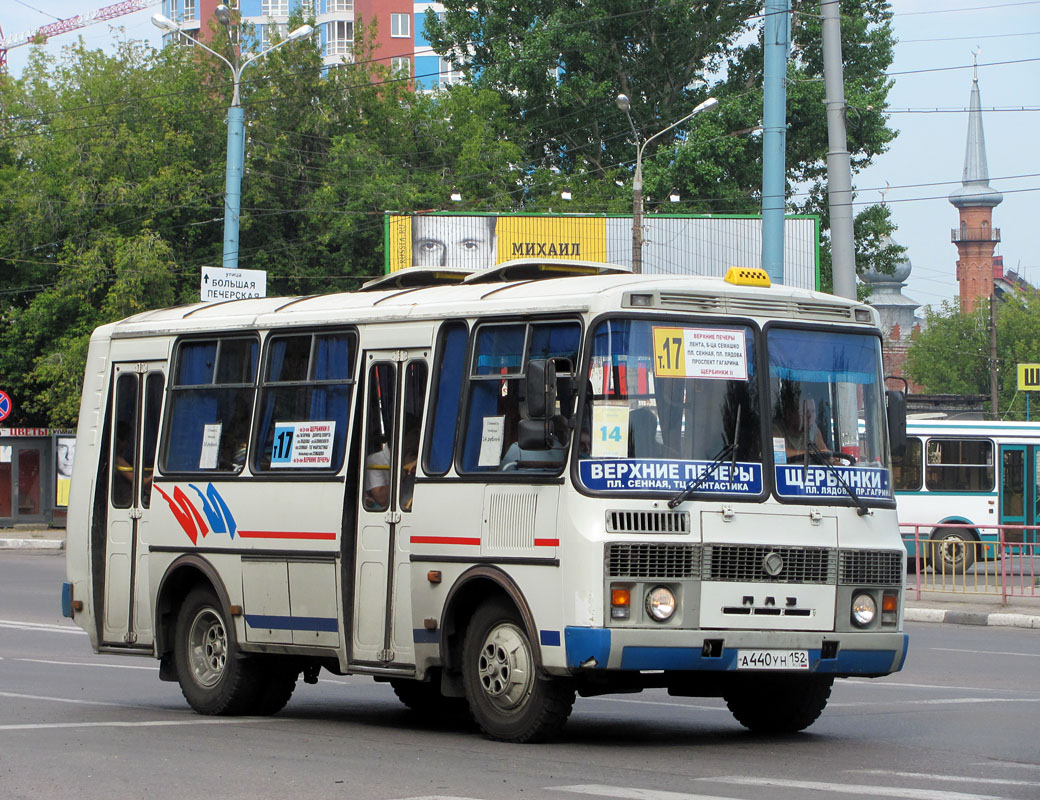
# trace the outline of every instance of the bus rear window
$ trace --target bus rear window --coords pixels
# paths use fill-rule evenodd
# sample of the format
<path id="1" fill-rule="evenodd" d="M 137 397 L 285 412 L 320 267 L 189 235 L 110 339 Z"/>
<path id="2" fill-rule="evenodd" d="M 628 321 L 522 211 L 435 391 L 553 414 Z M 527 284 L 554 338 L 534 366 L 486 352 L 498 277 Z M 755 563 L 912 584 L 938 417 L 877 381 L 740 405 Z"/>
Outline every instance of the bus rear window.
<path id="1" fill-rule="evenodd" d="M 926 474 L 926 488 L 931 491 L 960 492 L 975 492 L 992 491 L 994 486 L 994 471 L 993 442 L 987 439 L 930 439 L 927 445 Z"/>

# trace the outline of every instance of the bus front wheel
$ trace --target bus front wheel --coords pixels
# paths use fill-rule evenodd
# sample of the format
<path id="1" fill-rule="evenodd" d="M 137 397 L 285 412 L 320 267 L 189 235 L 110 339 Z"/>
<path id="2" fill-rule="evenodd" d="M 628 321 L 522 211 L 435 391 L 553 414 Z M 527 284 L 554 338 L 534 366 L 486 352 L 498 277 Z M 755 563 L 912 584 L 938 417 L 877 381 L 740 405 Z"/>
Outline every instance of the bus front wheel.
<path id="1" fill-rule="evenodd" d="M 520 743 L 547 740 L 564 726 L 571 711 L 575 697 L 573 685 L 564 679 L 543 677 L 538 674 L 531 642 L 515 609 L 502 601 L 481 606 L 469 623 L 464 640 L 462 669 L 465 692 L 472 716 L 485 735 L 492 739 Z"/>
<path id="2" fill-rule="evenodd" d="M 826 706 L 834 680 L 832 676 L 780 675 L 759 675 L 736 682 L 724 695 L 725 702 L 737 721 L 752 732 L 773 734 L 798 732 L 810 726 L 819 716 Z"/>
<path id="3" fill-rule="evenodd" d="M 174 656 L 181 691 L 191 707 L 201 714 L 212 715 L 232 715 L 252 712 L 254 703 L 261 691 L 261 681 L 254 664 L 239 654 L 234 629 L 226 623 L 226 617 L 219 601 L 211 589 L 199 587 L 189 592 L 178 612 L 175 631 Z"/>

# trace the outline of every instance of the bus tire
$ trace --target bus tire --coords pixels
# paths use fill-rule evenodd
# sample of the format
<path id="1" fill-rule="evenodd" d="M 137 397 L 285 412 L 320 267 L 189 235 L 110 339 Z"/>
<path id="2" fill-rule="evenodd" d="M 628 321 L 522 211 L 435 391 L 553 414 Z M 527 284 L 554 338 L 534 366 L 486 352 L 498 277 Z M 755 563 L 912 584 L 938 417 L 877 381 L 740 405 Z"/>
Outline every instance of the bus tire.
<path id="1" fill-rule="evenodd" d="M 258 679 L 259 688 L 256 700 L 250 713 L 260 716 L 269 716 L 275 714 L 284 708 L 290 699 L 295 689 L 300 670 L 298 664 L 290 663 L 282 663 L 278 658 L 271 658 L 272 664 L 265 664 L 266 658 L 255 665 L 261 670 Z"/>
<path id="2" fill-rule="evenodd" d="M 965 573 L 973 566 L 975 559 L 975 539 L 968 531 L 954 528 L 939 528 L 932 533 L 930 538 L 931 546 L 930 561 L 934 569 L 943 569 L 950 574 Z"/>
<path id="3" fill-rule="evenodd" d="M 182 694 L 193 709 L 204 715 L 234 715 L 252 712 L 263 688 L 255 663 L 239 654 L 233 626 L 226 625 L 226 615 L 213 591 L 207 587 L 196 587 L 189 592 L 179 610 L 175 629 L 174 658 Z"/>
<path id="4" fill-rule="evenodd" d="M 442 694 L 437 683 L 403 679 L 391 679 L 390 684 L 399 700 L 411 711 L 423 717 L 431 719 L 464 716 L 466 706 L 464 698 L 447 697 Z"/>
<path id="5" fill-rule="evenodd" d="M 770 734 L 796 733 L 809 727 L 819 716 L 827 705 L 833 682 L 833 676 L 806 676 L 763 675 L 735 682 L 724 695 L 727 706 L 737 721 L 752 732 Z"/>
<path id="6" fill-rule="evenodd" d="M 575 697 L 574 685 L 565 679 L 539 676 L 532 645 L 517 611 L 508 603 L 497 601 L 481 606 L 470 621 L 464 638 L 462 670 L 464 687 L 471 714 L 483 733 L 490 739 L 518 743 L 544 741 L 560 731 L 571 713 Z"/>

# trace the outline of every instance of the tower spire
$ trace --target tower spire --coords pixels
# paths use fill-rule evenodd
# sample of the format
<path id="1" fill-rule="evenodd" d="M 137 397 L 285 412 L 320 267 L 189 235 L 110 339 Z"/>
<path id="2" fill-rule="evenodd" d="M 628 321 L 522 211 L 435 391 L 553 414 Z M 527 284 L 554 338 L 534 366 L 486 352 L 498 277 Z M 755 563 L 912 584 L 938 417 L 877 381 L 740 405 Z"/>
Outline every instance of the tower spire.
<path id="1" fill-rule="evenodd" d="M 962 310 L 972 311 L 979 300 L 990 297 L 994 290 L 993 282 L 999 267 L 993 255 L 996 244 L 1000 241 L 1000 231 L 991 227 L 992 209 L 1003 201 L 1003 195 L 989 186 L 989 179 L 977 71 L 978 48 L 973 52 L 974 60 L 965 157 L 962 175 L 962 185 L 950 194 L 948 200 L 959 210 L 959 228 L 952 231 L 952 240 L 958 248 L 957 276 L 959 283 Z"/>

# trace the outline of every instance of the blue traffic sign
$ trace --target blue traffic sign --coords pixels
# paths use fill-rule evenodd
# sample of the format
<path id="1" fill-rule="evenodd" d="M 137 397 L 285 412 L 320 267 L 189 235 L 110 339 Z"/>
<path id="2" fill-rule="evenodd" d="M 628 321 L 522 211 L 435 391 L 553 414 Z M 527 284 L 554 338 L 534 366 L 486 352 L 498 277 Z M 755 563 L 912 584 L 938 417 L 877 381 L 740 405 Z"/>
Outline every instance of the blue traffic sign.
<path id="1" fill-rule="evenodd" d="M 0 389 L 0 421 L 2 421 L 8 417 L 12 410 L 13 405 L 10 397 Z"/>

